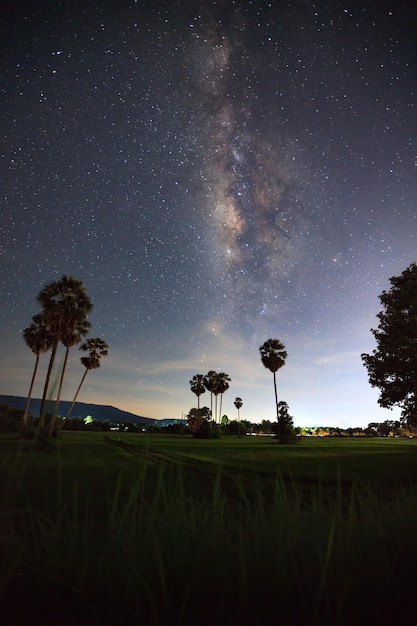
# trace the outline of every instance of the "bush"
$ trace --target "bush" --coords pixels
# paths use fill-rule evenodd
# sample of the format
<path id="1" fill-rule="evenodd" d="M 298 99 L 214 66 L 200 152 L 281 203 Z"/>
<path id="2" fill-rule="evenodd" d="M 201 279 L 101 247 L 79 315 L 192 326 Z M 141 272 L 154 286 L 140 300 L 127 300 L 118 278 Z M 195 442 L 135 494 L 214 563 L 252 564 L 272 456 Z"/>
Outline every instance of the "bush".
<path id="1" fill-rule="evenodd" d="M 72 418 L 65 419 L 62 428 L 62 430 L 69 431 L 80 431 L 85 430 L 85 424 L 83 419 L 79 417 L 76 417 Z"/>
<path id="2" fill-rule="evenodd" d="M 0 405 L 0 432 L 5 433 L 21 432 L 23 427 L 23 418 L 24 410 L 12 407 L 5 405 Z"/>
<path id="3" fill-rule="evenodd" d="M 202 424 L 193 435 L 194 438 L 209 439 L 220 439 L 220 426 L 213 421 L 207 421 Z"/>

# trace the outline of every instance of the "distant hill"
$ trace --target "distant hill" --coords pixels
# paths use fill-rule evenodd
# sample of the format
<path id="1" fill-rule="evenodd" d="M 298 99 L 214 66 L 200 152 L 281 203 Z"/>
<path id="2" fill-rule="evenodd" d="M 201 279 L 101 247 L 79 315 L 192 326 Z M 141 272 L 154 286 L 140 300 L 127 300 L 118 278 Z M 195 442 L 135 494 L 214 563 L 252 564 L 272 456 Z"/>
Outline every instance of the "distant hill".
<path id="1" fill-rule="evenodd" d="M 158 420 L 136 415 L 132 413 L 124 411 L 112 406 L 106 405 L 100 405 L 76 402 L 71 413 L 71 417 L 79 417 L 83 418 L 90 416 L 96 421 L 104 422 L 108 421 L 115 424 L 122 423 L 142 423 L 147 426 L 154 424 L 163 426 L 174 423 L 184 422 L 186 420 L 166 419 Z M 0 404 L 3 404 L 14 407 L 24 409 L 26 404 L 26 398 L 18 396 L 0 395 Z M 38 416 L 40 411 L 41 400 L 33 398 L 30 402 L 29 413 L 34 416 Z M 70 401 L 61 401 L 59 407 L 59 414 L 61 417 L 65 416 L 71 405 Z M 47 411 L 52 412 L 52 402 L 50 402 Z"/>

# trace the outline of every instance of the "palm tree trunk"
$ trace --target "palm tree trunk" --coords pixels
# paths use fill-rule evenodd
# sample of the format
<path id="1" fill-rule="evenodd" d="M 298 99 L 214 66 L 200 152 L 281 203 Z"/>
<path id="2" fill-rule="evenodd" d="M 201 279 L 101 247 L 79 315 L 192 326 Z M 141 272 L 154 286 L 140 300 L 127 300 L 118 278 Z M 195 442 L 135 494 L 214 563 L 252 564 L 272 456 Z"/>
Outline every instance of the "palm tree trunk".
<path id="1" fill-rule="evenodd" d="M 32 392 L 38 368 L 40 356 L 40 352 L 36 354 L 36 359 L 34 368 L 27 399 L 24 413 L 23 418 L 23 434 L 25 434 L 27 430 L 27 425 L 29 409 Z"/>
<path id="2" fill-rule="evenodd" d="M 220 396 L 220 402 L 219 419 L 219 423 L 221 423 L 222 413 L 222 399 L 223 393 L 221 393 Z"/>
<path id="3" fill-rule="evenodd" d="M 66 348 L 65 356 L 61 372 L 60 380 L 57 397 L 55 403 L 53 413 L 49 430 L 49 436 L 52 436 L 57 416 L 62 389 L 64 377 L 68 359 L 69 351 L 69 345 Z"/>
<path id="4" fill-rule="evenodd" d="M 88 370 L 87 368 L 86 368 L 80 383 L 78 387 L 71 405 L 67 413 L 64 418 L 65 419 L 69 418 L 70 415 L 72 411 L 78 395 L 82 385 L 86 377 Z"/>
<path id="5" fill-rule="evenodd" d="M 278 406 L 278 402 L 277 385 L 277 379 L 274 371 L 274 382 L 275 400 L 275 404 L 277 411 L 277 420 L 279 420 Z"/>
<path id="6" fill-rule="evenodd" d="M 281 443 L 282 441 L 283 443 L 283 428 L 282 419 L 281 419 L 279 414 L 278 399 L 277 395 L 276 376 L 276 372 L 273 373 L 274 379 L 274 386 L 275 394 L 276 408 L 278 427 L 278 435 Z"/>
<path id="7" fill-rule="evenodd" d="M 279 419 L 278 402 L 277 392 L 276 379 L 276 373 L 274 370 L 273 374 L 274 384 L 275 397 L 276 405 L 276 410 L 277 420 L 279 423 Z"/>
<path id="8" fill-rule="evenodd" d="M 53 346 L 47 372 L 41 404 L 39 418 L 39 430 L 43 430 L 45 426 L 45 412 L 46 398 L 53 366 L 55 358 L 58 345 L 58 340 L 56 340 Z"/>

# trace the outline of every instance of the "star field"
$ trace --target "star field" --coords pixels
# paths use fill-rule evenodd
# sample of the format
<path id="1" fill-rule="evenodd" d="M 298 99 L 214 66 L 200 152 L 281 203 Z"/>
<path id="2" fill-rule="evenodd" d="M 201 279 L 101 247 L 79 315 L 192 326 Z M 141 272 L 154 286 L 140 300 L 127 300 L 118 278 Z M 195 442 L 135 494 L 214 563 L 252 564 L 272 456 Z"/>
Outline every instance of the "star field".
<path id="1" fill-rule="evenodd" d="M 1 394 L 26 395 L 34 361 L 20 334 L 37 310 L 36 296 L 42 286 L 66 273 L 82 279 L 94 304 L 91 332 L 109 343 L 109 356 L 87 382 L 79 400 L 113 405 L 149 417 L 181 417 L 195 402 L 187 384 L 192 375 L 217 368 L 230 374 L 233 383 L 224 398 L 224 412 L 235 418 L 234 397 L 243 398 L 241 417 L 255 421 L 275 418 L 272 379 L 260 362 L 258 347 L 269 337 L 279 337 L 288 351 L 287 365 L 279 372 L 278 391 L 298 425 L 366 425 L 395 415 L 377 407 L 377 392 L 370 388 L 359 354 L 374 348 L 370 328 L 376 324 L 380 292 L 417 257 L 416 10 L 413 3 L 306 2 L 220 1 L 125 1 L 99 3 L 18 2 L 9 8 L 2 25 L 2 196 L 0 234 L 0 274 Z M 63 399 L 70 399 L 80 376 L 79 354 L 73 350 Z M 41 378 L 33 395 L 41 395 Z"/>

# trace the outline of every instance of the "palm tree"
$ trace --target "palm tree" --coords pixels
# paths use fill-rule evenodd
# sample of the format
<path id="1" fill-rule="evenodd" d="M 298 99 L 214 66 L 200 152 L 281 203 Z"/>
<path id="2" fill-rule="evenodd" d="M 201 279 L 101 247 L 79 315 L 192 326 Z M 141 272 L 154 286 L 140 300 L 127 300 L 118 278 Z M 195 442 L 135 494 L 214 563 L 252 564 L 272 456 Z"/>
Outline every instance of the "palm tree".
<path id="1" fill-rule="evenodd" d="M 240 421 L 239 413 L 241 408 L 243 404 L 242 400 L 240 397 L 236 397 L 234 401 L 234 404 L 237 409 L 238 413 L 238 421 Z"/>
<path id="2" fill-rule="evenodd" d="M 210 393 L 210 404 L 211 416 L 213 416 L 213 395 L 215 391 L 217 383 L 217 373 L 213 370 L 211 370 L 204 376 L 203 381 L 206 388 Z"/>
<path id="3" fill-rule="evenodd" d="M 81 364 L 85 366 L 85 371 L 78 387 L 71 405 L 65 417 L 66 420 L 70 416 L 80 390 L 83 384 L 89 370 L 100 368 L 100 359 L 108 355 L 108 344 L 100 338 L 89 338 L 81 345 L 79 349 L 88 352 L 88 356 L 84 356 L 80 358 Z"/>
<path id="4" fill-rule="evenodd" d="M 243 403 L 242 399 L 240 397 L 236 397 L 234 401 L 234 404 L 237 409 L 238 413 L 238 423 L 237 427 L 238 431 L 238 435 L 239 439 L 241 437 L 240 432 L 240 408 L 242 407 Z"/>
<path id="5" fill-rule="evenodd" d="M 23 330 L 23 337 L 26 344 L 36 356 L 36 359 L 31 381 L 23 417 L 23 433 L 25 433 L 27 429 L 27 424 L 30 402 L 33 388 L 38 368 L 40 358 L 40 354 L 44 353 L 51 349 L 53 344 L 53 338 L 41 315 L 37 314 L 32 317 L 32 324 Z"/>
<path id="6" fill-rule="evenodd" d="M 230 385 L 231 379 L 229 375 L 223 372 L 217 374 L 217 389 L 219 394 L 220 392 L 220 403 L 219 420 L 220 422 L 220 418 L 222 411 L 222 397 L 224 392 L 228 390 Z"/>
<path id="7" fill-rule="evenodd" d="M 74 333 L 78 325 L 83 324 L 92 308 L 92 304 L 87 295 L 82 281 L 76 279 L 71 276 L 63 275 L 59 281 L 49 283 L 39 292 L 37 299 L 42 308 L 41 316 L 53 335 L 53 345 L 44 387 L 41 405 L 39 426 L 40 430 L 44 430 L 45 422 L 45 407 L 50 378 L 59 342 Z"/>
<path id="8" fill-rule="evenodd" d="M 86 335 L 91 325 L 83 316 L 80 316 L 80 320 L 78 323 L 74 320 L 73 327 L 65 335 L 61 337 L 61 341 L 66 348 L 64 360 L 62 368 L 57 396 L 55 402 L 53 414 L 49 430 L 49 434 L 52 435 L 54 428 L 58 412 L 64 377 L 68 360 L 69 353 L 69 349 L 81 341 L 82 337 Z"/>
<path id="9" fill-rule="evenodd" d="M 191 386 L 191 391 L 196 394 L 198 402 L 198 410 L 200 410 L 200 395 L 204 394 L 206 389 L 204 383 L 204 376 L 200 374 L 197 374 L 193 376 L 193 378 L 189 382 Z"/>
<path id="10" fill-rule="evenodd" d="M 276 372 L 285 364 L 285 360 L 287 357 L 287 353 L 283 344 L 277 339 L 269 339 L 259 348 L 263 365 L 273 373 L 273 374 L 276 408 L 277 420 L 281 426 L 279 411 L 276 381 Z"/>

